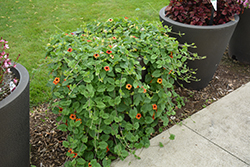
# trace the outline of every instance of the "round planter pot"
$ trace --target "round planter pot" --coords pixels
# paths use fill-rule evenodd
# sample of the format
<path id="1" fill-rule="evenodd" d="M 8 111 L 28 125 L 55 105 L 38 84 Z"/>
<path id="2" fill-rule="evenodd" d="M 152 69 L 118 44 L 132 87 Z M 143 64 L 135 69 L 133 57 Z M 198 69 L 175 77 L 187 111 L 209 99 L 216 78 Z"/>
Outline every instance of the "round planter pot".
<path id="1" fill-rule="evenodd" d="M 174 21 L 171 19 L 165 16 L 165 7 L 160 10 L 159 16 L 160 14 L 160 19 L 164 27 L 165 26 L 172 27 L 172 32 L 181 33 L 186 33 L 180 37 L 181 36 L 169 33 L 169 35 L 176 38 L 182 44 L 186 43 L 190 44 L 194 43 L 198 48 L 189 48 L 189 51 L 196 53 L 200 56 L 206 56 L 206 58 L 201 60 L 189 61 L 188 60 L 187 64 L 190 69 L 197 69 L 195 76 L 200 81 L 191 81 L 191 83 L 187 83 L 183 81 L 179 81 L 185 88 L 199 90 L 207 86 L 212 78 L 227 46 L 235 28 L 239 20 L 239 16 L 235 16 L 235 21 L 231 21 L 225 24 L 212 26 L 201 26 L 184 24 L 179 22 Z"/>
<path id="2" fill-rule="evenodd" d="M 29 128 L 29 75 L 27 70 L 21 65 L 17 64 L 16 68 L 12 68 L 11 70 L 15 75 L 16 77 L 20 79 L 18 85 L 14 91 L 4 99 L 0 103 L 0 151 L 0 167 L 26 167 L 30 166 L 30 158 L 29 149 L 30 151 L 29 142 L 30 137 Z"/>
<path id="3" fill-rule="evenodd" d="M 229 44 L 229 56 L 234 59 L 244 64 L 250 64 L 250 46 L 249 48 L 250 40 L 250 21 L 249 23 L 250 17 L 250 9 L 245 9 L 243 14 L 240 14 L 240 20 L 234 32 Z"/>

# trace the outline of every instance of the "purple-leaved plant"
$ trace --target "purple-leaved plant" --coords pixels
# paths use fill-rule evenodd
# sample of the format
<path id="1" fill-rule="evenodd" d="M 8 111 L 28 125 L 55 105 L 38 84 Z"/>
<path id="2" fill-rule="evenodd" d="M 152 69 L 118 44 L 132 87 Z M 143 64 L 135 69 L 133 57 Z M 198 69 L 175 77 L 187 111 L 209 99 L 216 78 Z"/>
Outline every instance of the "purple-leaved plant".
<path id="1" fill-rule="evenodd" d="M 13 64 L 11 59 L 9 58 L 9 54 L 4 51 L 8 49 L 9 49 L 8 42 L 1 37 L 0 42 L 0 101 L 4 99 L 6 97 L 13 91 L 14 91 L 17 85 L 18 81 L 14 76 L 12 72 L 11 73 L 11 68 L 15 68 L 16 67 L 16 63 Z M 17 57 L 16 61 L 17 61 L 20 55 L 20 53 Z"/>
<path id="2" fill-rule="evenodd" d="M 173 20 L 176 21 L 186 24 L 195 25 L 210 25 L 211 21 L 210 21 L 212 13 L 212 5 L 209 0 L 170 0 L 169 4 L 166 8 L 166 17 L 168 17 Z M 234 15 L 236 14 L 240 14 L 241 8 L 239 3 L 235 0 L 217 0 L 217 11 L 214 12 L 213 19 L 212 23 L 213 25 L 224 24 L 232 20 L 234 20 Z"/>

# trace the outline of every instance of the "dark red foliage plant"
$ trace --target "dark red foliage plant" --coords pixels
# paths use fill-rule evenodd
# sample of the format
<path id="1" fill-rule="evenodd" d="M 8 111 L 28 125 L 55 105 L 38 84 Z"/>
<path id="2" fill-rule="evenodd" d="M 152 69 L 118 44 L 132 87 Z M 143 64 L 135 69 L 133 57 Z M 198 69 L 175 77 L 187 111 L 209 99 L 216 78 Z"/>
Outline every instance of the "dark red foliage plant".
<path id="1" fill-rule="evenodd" d="M 186 24 L 195 25 L 211 25 L 209 24 L 215 25 L 224 24 L 232 20 L 234 20 L 234 16 L 235 14 L 239 14 L 241 10 L 240 4 L 235 0 L 217 0 L 217 11 L 214 11 L 213 16 L 211 22 L 212 9 L 212 5 L 209 0 L 170 0 L 170 4 L 166 7 L 165 11 L 166 17 L 168 17 L 173 20 L 176 21 Z"/>

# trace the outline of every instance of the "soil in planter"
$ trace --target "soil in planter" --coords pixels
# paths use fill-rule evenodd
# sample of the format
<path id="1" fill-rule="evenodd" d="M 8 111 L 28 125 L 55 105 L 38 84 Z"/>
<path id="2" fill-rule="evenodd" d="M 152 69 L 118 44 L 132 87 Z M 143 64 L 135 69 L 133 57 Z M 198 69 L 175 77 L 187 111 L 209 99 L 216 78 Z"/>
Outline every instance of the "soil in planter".
<path id="1" fill-rule="evenodd" d="M 186 106 L 180 109 L 177 109 L 175 116 L 171 117 L 171 124 L 166 128 L 168 128 L 174 125 L 174 123 L 178 122 L 190 116 L 205 107 L 209 105 L 231 92 L 243 85 L 250 82 L 250 65 L 242 65 L 235 61 L 227 57 L 227 52 L 226 52 L 222 59 L 218 67 L 214 76 L 209 85 L 205 88 L 199 91 L 191 91 L 181 88 L 176 88 L 176 91 L 181 95 L 185 97 L 186 101 Z M 57 130 L 55 121 L 56 117 L 49 109 L 47 104 L 43 104 L 32 109 L 31 108 L 30 119 L 30 136 L 31 154 L 30 156 L 31 160 L 31 164 L 40 167 L 47 167 L 62 166 L 67 159 L 66 153 L 67 151 L 62 145 L 62 141 L 66 139 L 67 133 Z M 155 136 L 160 132 L 155 132 L 151 137 Z M 158 126 L 162 126 L 160 122 Z"/>

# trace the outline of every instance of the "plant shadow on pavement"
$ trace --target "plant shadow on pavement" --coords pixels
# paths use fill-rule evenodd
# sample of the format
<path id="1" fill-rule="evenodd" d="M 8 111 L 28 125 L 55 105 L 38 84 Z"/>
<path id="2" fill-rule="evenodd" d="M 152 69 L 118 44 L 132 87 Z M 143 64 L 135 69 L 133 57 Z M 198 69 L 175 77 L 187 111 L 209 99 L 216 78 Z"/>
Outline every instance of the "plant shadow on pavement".
<path id="1" fill-rule="evenodd" d="M 199 91 L 195 90 L 189 90 L 182 88 L 176 87 L 176 91 L 182 96 L 186 98 L 186 105 L 180 109 L 176 109 L 176 115 L 170 118 L 170 122 L 169 126 L 162 130 L 165 130 L 169 128 L 178 122 L 179 122 L 211 104 L 221 98 L 250 81 L 250 65 L 245 65 L 241 64 L 234 60 L 229 58 L 227 51 L 226 51 L 212 79 L 207 87 Z M 66 153 L 67 151 L 62 145 L 62 141 L 66 139 L 67 133 L 61 131 L 56 128 L 56 116 L 51 112 L 49 108 L 49 104 L 44 104 L 31 108 L 32 112 L 30 114 L 30 135 L 31 155 L 30 153 L 31 164 L 36 166 L 45 167 L 62 166 L 67 159 Z M 159 132 L 155 132 L 152 136 L 153 137 L 160 133 Z"/>

